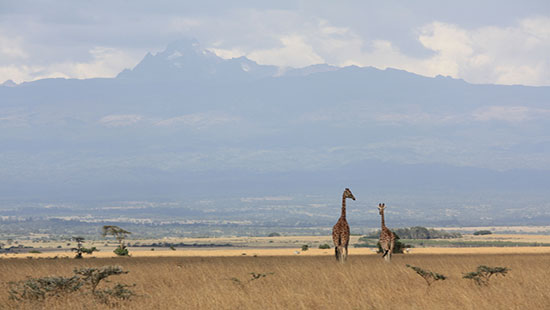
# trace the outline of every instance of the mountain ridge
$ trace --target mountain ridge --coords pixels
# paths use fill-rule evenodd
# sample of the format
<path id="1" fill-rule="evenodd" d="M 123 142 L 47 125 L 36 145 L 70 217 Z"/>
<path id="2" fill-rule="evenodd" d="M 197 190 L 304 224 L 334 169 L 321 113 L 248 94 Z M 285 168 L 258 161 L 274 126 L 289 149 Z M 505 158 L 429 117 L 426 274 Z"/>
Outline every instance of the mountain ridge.
<path id="1" fill-rule="evenodd" d="M 468 183 L 468 176 L 490 181 L 480 182 L 480 188 L 510 190 L 509 184 L 519 184 L 497 177 L 525 179 L 520 187 L 525 191 L 530 185 L 539 191 L 548 181 L 550 166 L 550 133 L 550 87 L 478 85 L 447 77 L 425 77 L 401 70 L 351 66 L 340 68 L 327 65 L 317 65 L 284 71 L 277 67 L 260 65 L 246 58 L 223 59 L 201 48 L 196 41 L 188 40 L 173 44 L 163 51 L 145 56 L 139 64 L 114 78 L 78 79 L 46 79 L 23 83 L 14 88 L 0 86 L 0 160 L 0 180 L 6 196 L 17 191 L 20 198 L 33 192 L 60 195 L 66 190 L 85 194 L 87 188 L 96 188 L 95 195 L 112 196 L 118 191 L 127 196 L 159 192 L 169 195 L 178 195 L 178 185 L 188 184 L 186 178 L 195 176 L 201 185 L 193 189 L 206 188 L 210 182 L 220 188 L 224 179 L 230 188 L 240 191 L 252 185 L 270 184 L 271 177 L 281 180 L 272 190 L 277 191 L 289 190 L 307 183 L 317 184 L 319 178 L 335 178 L 340 170 L 352 175 L 357 166 L 357 185 L 378 186 L 368 180 L 368 173 L 378 166 L 383 167 L 398 179 L 414 180 L 422 170 L 407 165 L 426 165 L 426 171 L 436 175 L 443 189 L 458 187 L 454 177 Z M 379 188 L 391 189 L 391 181 L 379 183 Z M 236 175 L 234 184 L 226 174 L 226 170 Z M 29 183 L 29 190 L 14 190 Z M 422 190 L 434 185 L 426 180 Z M 362 165 L 366 161 L 374 161 L 376 165 Z M 291 181 L 304 174 L 299 183 Z M 382 169 L 375 176 L 383 179 Z M 134 181 L 149 176 L 152 180 Z M 493 171 L 510 171 L 501 175 Z"/>

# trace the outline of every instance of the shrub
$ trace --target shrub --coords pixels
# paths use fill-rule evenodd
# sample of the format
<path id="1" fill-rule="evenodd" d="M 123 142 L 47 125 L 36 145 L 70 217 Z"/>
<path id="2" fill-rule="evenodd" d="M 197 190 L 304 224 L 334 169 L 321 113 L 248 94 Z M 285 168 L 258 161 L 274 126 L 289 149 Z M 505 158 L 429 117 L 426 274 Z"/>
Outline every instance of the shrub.
<path id="1" fill-rule="evenodd" d="M 269 234 L 268 237 L 277 237 L 282 236 L 280 234 L 276 232 L 273 232 Z"/>
<path id="2" fill-rule="evenodd" d="M 113 251 L 116 255 L 121 256 L 129 256 L 129 252 L 125 245 L 120 245 Z"/>
<path id="3" fill-rule="evenodd" d="M 33 278 L 17 282 L 9 282 L 9 289 L 10 299 L 19 301 L 24 300 L 42 300 L 48 297 L 56 296 L 57 297 L 79 290 L 83 284 L 78 276 L 74 276 L 69 278 L 63 277 L 55 277 Z"/>
<path id="4" fill-rule="evenodd" d="M 77 247 L 75 248 L 71 248 L 71 251 L 77 252 L 76 253 L 75 259 L 80 259 L 82 258 L 82 254 L 91 254 L 95 251 L 99 251 L 96 247 L 86 248 L 82 246 L 83 241 L 84 243 L 84 238 L 82 237 L 73 237 L 73 238 L 77 243 Z"/>
<path id="5" fill-rule="evenodd" d="M 474 235 L 487 235 L 492 234 L 492 232 L 488 230 L 479 230 L 481 231 L 477 231 L 472 234 Z"/>
<path id="6" fill-rule="evenodd" d="M 128 288 L 135 287 L 135 284 L 131 285 L 122 284 L 118 282 L 114 287 L 96 291 L 94 292 L 94 296 L 102 302 L 106 304 L 117 304 L 110 299 L 113 298 L 125 300 L 129 300 L 132 297 L 137 295 L 133 291 Z"/>
<path id="7" fill-rule="evenodd" d="M 107 279 L 109 276 L 129 273 L 125 271 L 119 266 L 105 266 L 100 268 L 86 268 L 74 269 L 74 276 L 70 277 L 55 277 L 33 278 L 17 282 L 9 282 L 9 289 L 10 299 L 18 301 L 29 300 L 34 301 L 39 300 L 43 300 L 49 297 L 58 297 L 79 291 L 84 287 L 90 288 L 92 295 L 105 303 L 110 303 L 110 298 L 113 298 L 126 300 L 135 295 L 129 288 L 134 286 L 118 283 L 111 288 L 107 288 L 102 290 L 96 290 L 101 281 Z"/>
<path id="8" fill-rule="evenodd" d="M 444 239 L 459 238 L 463 236 L 460 233 L 456 232 L 449 232 L 441 230 L 436 230 L 432 228 L 428 228 L 420 226 L 413 226 L 415 227 L 403 228 L 398 228 L 392 231 L 405 239 Z M 378 230 L 360 238 L 359 239 L 360 242 L 365 242 L 369 239 L 378 238 L 380 234 L 380 230 Z"/>
<path id="9" fill-rule="evenodd" d="M 426 281 L 427 285 L 429 286 L 433 283 L 439 280 L 445 280 L 447 277 L 441 274 L 422 269 L 423 268 L 412 266 L 407 264 L 406 267 L 410 268 L 413 270 Z"/>
<path id="10" fill-rule="evenodd" d="M 393 252 L 393 254 L 401 254 L 403 253 L 405 248 L 409 248 L 412 246 L 403 243 L 399 241 L 400 237 L 396 234 L 394 233 L 396 238 L 395 241 Z M 377 253 L 383 253 L 383 251 L 380 242 L 377 242 L 377 247 L 378 249 Z"/>
<path id="11" fill-rule="evenodd" d="M 487 286 L 492 275 L 500 275 L 505 276 L 510 269 L 506 267 L 491 267 L 483 265 L 477 266 L 476 272 L 470 272 L 463 275 L 463 279 L 469 279 L 474 280 L 477 285 L 483 285 Z"/>
<path id="12" fill-rule="evenodd" d="M 307 245 L 302 245 L 301 250 L 303 251 L 307 251 L 309 248 L 309 246 Z"/>
<path id="13" fill-rule="evenodd" d="M 90 286 L 92 292 L 95 292 L 96 288 L 100 282 L 110 276 L 114 275 L 127 274 L 129 271 L 123 271 L 120 266 L 105 266 L 100 268 L 85 268 L 75 269 L 74 273 L 81 276 L 83 282 Z"/>
<path id="14" fill-rule="evenodd" d="M 319 245 L 319 249 L 330 249 L 331 247 L 330 245 L 325 243 L 326 244 L 323 244 Z"/>

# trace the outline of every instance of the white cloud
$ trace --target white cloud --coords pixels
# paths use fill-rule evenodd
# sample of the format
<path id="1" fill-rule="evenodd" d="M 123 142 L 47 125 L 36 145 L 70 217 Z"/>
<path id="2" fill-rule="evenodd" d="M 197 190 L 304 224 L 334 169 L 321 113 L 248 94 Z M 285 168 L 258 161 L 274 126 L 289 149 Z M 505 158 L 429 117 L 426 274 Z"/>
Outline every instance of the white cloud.
<path id="1" fill-rule="evenodd" d="M 212 50 L 221 57 L 228 58 L 245 56 L 260 63 L 282 66 L 300 67 L 323 62 L 339 66 L 355 65 L 376 67 L 382 69 L 392 67 L 427 76 L 441 75 L 464 79 L 469 82 L 480 83 L 539 85 L 550 85 L 550 61 L 547 55 L 550 55 L 550 17 L 535 17 L 520 20 L 514 26 L 506 27 L 487 26 L 471 29 L 465 29 L 457 25 L 437 21 L 418 27 L 417 42 L 433 54 L 424 57 L 412 56 L 405 50 L 400 50 L 395 42 L 382 38 L 370 38 L 362 37 L 348 27 L 337 27 L 322 19 L 304 24 L 290 18 L 291 25 L 283 29 L 269 31 L 265 36 L 278 42 L 279 46 L 261 49 L 257 48 L 253 42 L 222 48 L 219 41 Z M 271 16 L 266 13 L 262 14 L 268 25 Z"/>
<path id="2" fill-rule="evenodd" d="M 10 65 L 0 66 L 0 82 L 11 79 L 17 83 L 46 78 L 77 78 L 82 79 L 100 77 L 114 77 L 125 68 L 130 68 L 136 65 L 143 56 L 140 52 L 134 51 L 124 51 L 119 49 L 97 46 L 88 51 L 91 60 L 84 62 L 68 62 L 52 63 L 45 65 L 36 64 L 34 65 Z M 21 51 L 21 55 L 26 55 L 26 51 Z"/>
<path id="3" fill-rule="evenodd" d="M 155 5 L 155 10 L 129 11 L 119 8 L 106 12 L 101 9 L 77 10 L 69 6 L 53 17 L 63 20 L 67 12 L 72 12 L 86 23 L 74 22 L 72 17 L 64 23 L 45 23 L 50 12 L 37 10 L 27 16 L 8 14 L 0 24 L 0 82 L 9 79 L 19 82 L 48 77 L 69 77 L 73 78 L 112 77 L 125 68 L 135 66 L 147 51 L 153 52 L 183 36 L 195 37 L 218 55 L 225 58 L 245 56 L 260 63 L 289 67 L 301 67 L 318 63 L 326 63 L 339 66 L 353 65 L 397 68 L 427 76 L 448 75 L 475 83 L 550 85 L 550 59 L 550 18 L 546 16 L 517 17 L 527 14 L 511 12 L 500 20 L 501 24 L 467 28 L 461 25 L 461 19 L 470 18 L 457 12 L 455 24 L 430 19 L 419 6 L 399 5 L 399 12 L 392 11 L 396 5 L 381 6 L 359 16 L 354 6 L 326 5 L 303 4 L 275 10 L 263 5 L 238 6 L 230 9 L 189 11 L 183 7 L 172 7 L 168 10 Z M 411 52 L 412 45 L 419 50 Z M 139 21 L 148 19 L 147 25 Z"/>
<path id="4" fill-rule="evenodd" d="M 109 127 L 120 127 L 132 125 L 142 120 L 144 118 L 140 115 L 132 114 L 120 114 L 116 115 L 108 115 L 103 117 L 98 121 L 103 125 Z"/>
<path id="5" fill-rule="evenodd" d="M 295 34 L 281 37 L 280 41 L 283 46 L 278 48 L 259 50 L 254 50 L 247 55 L 250 59 L 262 64 L 270 64 L 285 67 L 283 66 L 297 67 L 315 64 L 324 63 L 324 59 L 314 52 L 313 47 L 306 43 L 304 37 Z"/>

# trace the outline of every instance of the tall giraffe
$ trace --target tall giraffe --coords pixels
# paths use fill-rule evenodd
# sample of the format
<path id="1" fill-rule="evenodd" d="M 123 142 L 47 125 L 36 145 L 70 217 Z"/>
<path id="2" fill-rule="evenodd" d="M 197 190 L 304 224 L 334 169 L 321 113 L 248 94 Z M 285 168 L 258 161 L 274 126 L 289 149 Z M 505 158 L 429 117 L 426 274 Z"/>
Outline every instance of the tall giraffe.
<path id="1" fill-rule="evenodd" d="M 395 245 L 395 241 L 396 237 L 394 233 L 385 226 L 384 211 L 385 207 L 385 203 L 379 204 L 378 209 L 381 216 L 381 230 L 379 242 L 384 253 L 383 256 L 387 262 L 391 261 L 391 257 Z"/>
<path id="2" fill-rule="evenodd" d="M 349 189 L 350 188 L 346 188 L 343 193 L 342 200 L 342 208 L 341 215 L 339 219 L 333 228 L 332 234 L 333 240 L 335 247 L 335 253 L 336 259 L 342 263 L 347 259 L 348 251 L 348 247 L 350 236 L 350 229 L 346 219 L 346 198 L 350 198 L 355 200 L 355 198 Z"/>

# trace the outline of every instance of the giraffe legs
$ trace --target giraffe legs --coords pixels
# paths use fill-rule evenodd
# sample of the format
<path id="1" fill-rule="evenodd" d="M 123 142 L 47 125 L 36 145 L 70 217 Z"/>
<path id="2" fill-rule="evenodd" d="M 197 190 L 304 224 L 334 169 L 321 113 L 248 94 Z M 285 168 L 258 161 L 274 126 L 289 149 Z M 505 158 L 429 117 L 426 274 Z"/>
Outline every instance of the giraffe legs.
<path id="1" fill-rule="evenodd" d="M 388 243 L 381 244 L 381 247 L 383 252 L 383 256 L 382 256 L 385 260 L 386 262 L 390 262 L 392 253 L 393 251 L 393 243 L 390 242 Z"/>
<path id="2" fill-rule="evenodd" d="M 341 263 L 344 263 L 346 259 L 347 254 L 348 253 L 344 254 L 344 247 L 343 245 L 339 245 L 335 247 L 336 256 L 337 260 Z"/>

